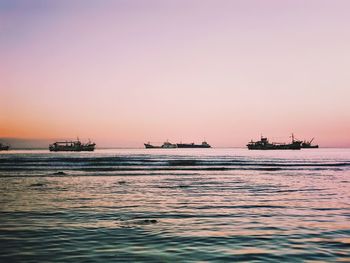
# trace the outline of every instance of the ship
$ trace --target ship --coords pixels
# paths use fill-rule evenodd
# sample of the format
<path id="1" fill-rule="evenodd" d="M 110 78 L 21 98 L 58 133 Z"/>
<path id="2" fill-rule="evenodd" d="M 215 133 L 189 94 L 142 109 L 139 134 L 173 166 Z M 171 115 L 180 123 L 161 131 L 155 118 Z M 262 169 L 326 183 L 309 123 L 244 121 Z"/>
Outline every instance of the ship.
<path id="1" fill-rule="evenodd" d="M 147 149 L 151 149 L 158 148 L 158 149 L 163 148 L 177 148 L 177 145 L 175 144 L 173 144 L 168 141 L 167 141 L 162 144 L 164 145 L 158 146 L 152 145 L 150 142 L 146 143 L 144 143 L 145 148 Z"/>
<path id="2" fill-rule="evenodd" d="M 150 142 L 146 143 L 144 143 L 145 148 L 148 149 L 161 148 L 161 146 L 157 146 L 150 144 Z"/>
<path id="3" fill-rule="evenodd" d="M 260 141 L 256 141 L 250 140 L 252 141 L 247 144 L 248 149 L 251 150 L 299 150 L 301 149 L 302 141 L 296 140 L 295 141 L 294 136 L 292 133 L 292 139 L 291 143 L 273 143 L 269 142 L 268 138 L 266 137 L 261 136 L 261 137 Z"/>
<path id="4" fill-rule="evenodd" d="M 0 143 L 0 151 L 5 150 L 9 150 L 10 147 L 11 146 L 7 145 Z"/>
<path id="5" fill-rule="evenodd" d="M 211 146 L 205 141 L 204 140 L 201 144 L 189 143 L 179 143 L 177 144 L 177 148 L 211 148 Z"/>
<path id="6" fill-rule="evenodd" d="M 89 141 L 88 143 L 80 143 L 82 142 L 78 139 L 75 141 L 59 141 L 49 145 L 49 150 L 52 151 L 56 152 L 63 151 L 72 151 L 76 152 L 85 151 L 94 151 L 96 144 L 92 142 Z"/>
<path id="7" fill-rule="evenodd" d="M 319 145 L 312 145 L 312 143 L 314 139 L 313 137 L 310 141 L 306 141 L 306 140 L 302 142 L 301 147 L 302 148 L 319 148 Z"/>

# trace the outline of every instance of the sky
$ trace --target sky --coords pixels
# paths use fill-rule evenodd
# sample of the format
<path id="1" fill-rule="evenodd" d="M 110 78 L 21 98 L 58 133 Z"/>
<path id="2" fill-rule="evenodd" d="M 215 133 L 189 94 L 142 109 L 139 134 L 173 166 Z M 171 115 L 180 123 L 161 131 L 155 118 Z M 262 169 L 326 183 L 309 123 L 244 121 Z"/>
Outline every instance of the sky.
<path id="1" fill-rule="evenodd" d="M 327 147 L 350 147 L 350 15 L 350 1 L 330 0 L 254 0 L 165 0 L 67 1 L 0 0 L 0 138 L 14 138 L 22 140 L 46 140 L 82 138 L 94 140 L 100 147 L 142 147 L 144 142 L 200 142 L 205 139 L 215 147 L 242 147 L 252 139 L 259 139 L 262 134 L 276 141 L 288 141 L 291 133 L 301 139 L 315 139 L 318 144 Z"/>

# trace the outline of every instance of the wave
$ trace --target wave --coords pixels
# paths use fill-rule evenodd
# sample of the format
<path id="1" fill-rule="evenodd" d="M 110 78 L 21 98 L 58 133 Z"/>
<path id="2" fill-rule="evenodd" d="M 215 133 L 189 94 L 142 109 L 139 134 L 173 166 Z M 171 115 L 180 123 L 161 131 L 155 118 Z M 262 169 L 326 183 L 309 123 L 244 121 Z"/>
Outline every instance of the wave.
<path id="1" fill-rule="evenodd" d="M 261 159 L 245 157 L 212 156 L 202 157 L 169 156 L 155 155 L 136 155 L 114 156 L 51 156 L 47 154 L 27 156 L 23 155 L 18 156 L 16 155 L 0 156 L 0 176 L 10 173 L 33 172 L 35 171 L 40 172 L 61 173 L 69 171 L 76 172 L 151 172 L 163 171 L 165 172 L 180 171 L 234 171 L 238 170 L 265 171 L 271 172 L 288 170 L 303 171 L 317 171 L 330 170 L 334 171 L 349 170 L 350 166 L 350 161 L 338 160 L 314 160 L 270 158 Z M 65 174 L 56 174 L 60 176 Z"/>

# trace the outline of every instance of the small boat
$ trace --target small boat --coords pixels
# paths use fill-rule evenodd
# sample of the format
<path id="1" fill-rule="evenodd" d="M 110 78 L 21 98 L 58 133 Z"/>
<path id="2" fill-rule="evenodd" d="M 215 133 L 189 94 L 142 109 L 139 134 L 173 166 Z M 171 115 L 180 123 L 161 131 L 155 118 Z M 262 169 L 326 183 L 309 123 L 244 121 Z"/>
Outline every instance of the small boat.
<path id="1" fill-rule="evenodd" d="M 75 140 L 77 141 L 66 141 L 56 142 L 52 144 L 49 145 L 49 150 L 52 151 L 56 152 L 61 151 L 73 151 L 77 152 L 84 151 L 94 151 L 96 144 L 89 141 L 88 143 L 81 143 L 79 139 Z"/>
<path id="2" fill-rule="evenodd" d="M 180 148 L 211 148 L 211 146 L 205 141 L 204 140 L 201 144 L 189 143 L 181 143 L 177 144 L 177 147 Z"/>
<path id="3" fill-rule="evenodd" d="M 319 148 L 319 145 L 312 145 L 312 143 L 314 139 L 313 137 L 310 141 L 306 141 L 306 140 L 302 142 L 301 147 L 302 148 Z"/>
<path id="4" fill-rule="evenodd" d="M 146 149 L 163 148 L 177 148 L 177 146 L 178 145 L 174 144 L 171 143 L 167 141 L 162 144 L 164 145 L 158 146 L 152 145 L 150 142 L 146 143 L 144 143 L 144 145 Z"/>
<path id="5" fill-rule="evenodd" d="M 8 145 L 7 145 L 0 143 L 0 151 L 4 151 L 2 150 L 6 151 L 9 150 L 10 146 Z"/>
<path id="6" fill-rule="evenodd" d="M 267 137 L 263 137 L 262 135 L 260 141 L 255 141 L 255 143 L 252 139 L 247 145 L 248 149 L 251 150 L 300 150 L 302 141 L 296 140 L 295 141 L 293 133 L 292 135 L 292 142 L 290 143 L 270 143 Z"/>

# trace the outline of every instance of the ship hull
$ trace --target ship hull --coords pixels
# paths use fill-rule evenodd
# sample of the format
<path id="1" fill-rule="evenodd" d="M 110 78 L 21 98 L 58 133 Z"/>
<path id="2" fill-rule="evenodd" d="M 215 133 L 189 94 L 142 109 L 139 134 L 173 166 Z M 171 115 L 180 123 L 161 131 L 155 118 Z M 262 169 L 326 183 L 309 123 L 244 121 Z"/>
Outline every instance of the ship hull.
<path id="1" fill-rule="evenodd" d="M 148 149 L 173 149 L 178 147 L 174 144 L 164 145 L 160 146 L 156 146 L 149 144 L 144 144 L 145 148 Z"/>
<path id="2" fill-rule="evenodd" d="M 177 144 L 177 148 L 211 148 L 211 146 L 209 145 L 203 145 L 187 144 Z"/>
<path id="3" fill-rule="evenodd" d="M 60 147 L 51 147 L 48 149 L 52 152 L 67 152 L 65 151 L 73 152 L 90 151 L 94 151 L 95 147 L 96 146 L 91 146 L 75 147 L 67 147 L 64 146 Z"/>
<path id="4" fill-rule="evenodd" d="M 266 146 L 256 145 L 247 145 L 248 149 L 251 150 L 300 150 L 301 148 L 301 146 L 299 145 L 287 144 L 285 145 L 270 145 Z"/>
<path id="5" fill-rule="evenodd" d="M 306 149 L 315 148 L 319 148 L 319 146 L 317 145 L 313 145 L 309 146 L 301 146 L 301 148 Z"/>
<path id="6" fill-rule="evenodd" d="M 252 147 L 248 147 L 249 150 L 300 150 L 300 148 L 285 148 L 281 147 L 280 149 L 280 147 L 272 148 L 262 148 Z"/>

